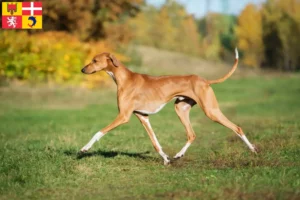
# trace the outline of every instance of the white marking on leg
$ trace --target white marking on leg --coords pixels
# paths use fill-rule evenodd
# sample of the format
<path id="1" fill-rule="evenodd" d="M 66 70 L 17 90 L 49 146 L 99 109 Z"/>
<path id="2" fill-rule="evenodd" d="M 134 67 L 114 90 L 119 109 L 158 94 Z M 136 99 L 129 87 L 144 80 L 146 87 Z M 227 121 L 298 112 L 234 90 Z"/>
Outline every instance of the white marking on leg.
<path id="1" fill-rule="evenodd" d="M 87 151 L 92 147 L 95 142 L 101 140 L 99 139 L 105 135 L 103 133 L 99 131 L 99 132 L 96 133 L 92 138 L 81 150 L 82 152 L 86 152 Z"/>
<path id="2" fill-rule="evenodd" d="M 251 150 L 251 151 L 256 152 L 255 148 L 254 147 L 249 141 L 245 135 L 240 136 L 239 134 L 238 134 L 240 137 L 246 144 Z"/>
<path id="3" fill-rule="evenodd" d="M 181 151 L 177 153 L 174 157 L 175 158 L 179 158 L 183 156 L 191 144 L 190 142 L 187 142 L 185 146 L 180 150 Z"/>
<path id="4" fill-rule="evenodd" d="M 161 149 L 159 152 L 160 156 L 161 155 L 164 160 L 164 165 L 168 165 L 170 162 L 169 158 Z"/>
<path id="5" fill-rule="evenodd" d="M 161 146 L 158 141 L 155 134 L 153 134 L 153 135 L 156 145 L 159 149 L 158 153 L 161 155 L 164 160 L 164 164 L 166 165 L 170 163 L 170 161 L 167 154 L 164 153 Z"/>
<path id="6" fill-rule="evenodd" d="M 155 134 L 154 133 L 153 131 L 153 136 L 155 145 L 157 146 L 159 150 L 158 151 L 158 152 L 162 157 L 164 160 L 164 164 L 166 165 L 170 163 L 170 161 L 167 155 L 167 154 L 164 153 L 160 144 L 157 139 Z M 148 118 L 142 117 L 140 118 L 143 119 L 144 122 L 152 129 L 151 125 Z"/>
<path id="7" fill-rule="evenodd" d="M 185 111 L 189 109 L 190 108 L 192 107 L 188 104 L 185 105 L 181 108 Z"/>

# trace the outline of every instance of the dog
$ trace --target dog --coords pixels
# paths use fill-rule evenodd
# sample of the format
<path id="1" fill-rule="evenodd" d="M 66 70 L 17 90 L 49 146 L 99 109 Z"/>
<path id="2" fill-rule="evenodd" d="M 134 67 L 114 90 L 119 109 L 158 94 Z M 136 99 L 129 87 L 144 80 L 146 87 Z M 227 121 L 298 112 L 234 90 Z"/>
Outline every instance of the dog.
<path id="1" fill-rule="evenodd" d="M 163 159 L 165 165 L 170 164 L 170 159 L 164 151 L 158 141 L 149 121 L 149 115 L 157 113 L 171 100 L 175 98 L 175 110 L 186 131 L 187 137 L 187 141 L 183 148 L 173 157 L 176 159 L 181 158 L 195 139 L 196 136 L 190 123 L 189 114 L 192 107 L 196 104 L 200 106 L 208 118 L 232 130 L 244 141 L 251 151 L 256 153 L 256 149 L 254 145 L 250 143 L 240 127 L 236 125 L 226 118 L 219 108 L 218 102 L 211 86 L 213 84 L 221 83 L 227 79 L 233 74 L 237 67 L 239 57 L 237 48 L 235 51 L 235 62 L 231 70 L 222 78 L 215 80 L 207 80 L 196 75 L 168 76 L 152 76 L 136 73 L 131 71 L 122 64 L 115 56 L 110 53 L 102 53 L 95 56 L 89 64 L 88 64 L 80 71 L 85 74 L 91 74 L 103 70 L 109 74 L 117 85 L 117 97 L 119 113 L 113 122 L 95 134 L 92 138 L 81 150 L 81 152 L 87 152 L 92 146 L 98 140 L 111 130 L 129 121 L 132 114 L 136 115 L 146 130 L 155 149 Z"/>

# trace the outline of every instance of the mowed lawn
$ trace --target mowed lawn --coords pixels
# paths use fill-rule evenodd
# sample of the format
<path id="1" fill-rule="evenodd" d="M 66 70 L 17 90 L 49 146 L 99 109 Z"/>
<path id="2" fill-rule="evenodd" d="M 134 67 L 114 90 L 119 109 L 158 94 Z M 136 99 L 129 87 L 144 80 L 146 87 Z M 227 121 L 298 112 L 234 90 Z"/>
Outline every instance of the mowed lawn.
<path id="1" fill-rule="evenodd" d="M 258 155 L 253 154 L 246 146 L 231 130 L 209 120 L 198 106 L 194 106 L 191 113 L 191 119 L 197 138 L 183 158 L 172 162 L 170 166 L 164 166 L 161 157 L 156 153 L 146 132 L 135 116 L 133 115 L 130 122 L 113 130 L 96 143 L 88 153 L 81 155 L 77 154 L 81 147 L 87 143 L 93 134 L 110 123 L 117 114 L 116 95 L 114 90 L 93 90 L 54 88 L 30 88 L 26 86 L 1 87 L 0 93 L 0 199 L 300 199 L 300 75 L 285 76 L 251 77 L 240 79 L 230 79 L 221 84 L 213 86 L 222 111 L 232 121 L 242 127 L 249 140 L 261 149 Z M 161 112 L 150 117 L 153 128 L 165 152 L 172 158 L 182 148 L 186 141 L 185 131 L 175 112 L 173 102 L 170 102 Z"/>

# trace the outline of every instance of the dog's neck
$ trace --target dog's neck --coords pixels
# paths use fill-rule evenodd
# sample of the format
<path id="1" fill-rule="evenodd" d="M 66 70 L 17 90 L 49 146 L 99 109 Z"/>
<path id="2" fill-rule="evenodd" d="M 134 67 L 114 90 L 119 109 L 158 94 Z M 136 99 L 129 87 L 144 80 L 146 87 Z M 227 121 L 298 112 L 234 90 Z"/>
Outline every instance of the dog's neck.
<path id="1" fill-rule="evenodd" d="M 127 68 L 123 65 L 117 67 L 113 66 L 108 67 L 105 71 L 106 71 L 106 73 L 110 75 L 118 87 L 122 87 L 125 83 L 126 82 L 131 78 L 134 73 Z"/>

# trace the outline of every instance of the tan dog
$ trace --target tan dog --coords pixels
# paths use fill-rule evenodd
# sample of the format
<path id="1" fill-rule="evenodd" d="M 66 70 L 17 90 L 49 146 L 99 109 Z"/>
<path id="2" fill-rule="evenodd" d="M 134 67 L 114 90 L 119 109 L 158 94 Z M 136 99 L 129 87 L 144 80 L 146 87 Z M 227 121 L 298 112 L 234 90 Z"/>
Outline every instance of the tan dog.
<path id="1" fill-rule="evenodd" d="M 156 77 L 132 72 L 122 64 L 111 54 L 107 53 L 103 53 L 95 56 L 92 61 L 81 70 L 86 74 L 91 74 L 101 70 L 106 71 L 113 79 L 117 85 L 117 93 L 119 113 L 115 120 L 109 125 L 95 134 L 93 138 L 81 150 L 81 152 L 87 152 L 92 146 L 92 145 L 108 132 L 120 125 L 128 122 L 133 112 L 136 115 L 145 128 L 151 140 L 154 147 L 164 160 L 164 164 L 170 164 L 168 156 L 164 153 L 149 122 L 149 115 L 159 112 L 164 106 L 167 103 L 173 99 L 176 99 L 175 104 L 175 110 L 186 130 L 188 140 L 184 147 L 173 158 L 178 158 L 182 157 L 188 148 L 195 139 L 195 134 L 190 123 L 189 114 L 191 107 L 197 104 L 203 109 L 207 117 L 214 121 L 219 123 L 235 132 L 247 145 L 253 152 L 256 152 L 255 147 L 248 141 L 241 128 L 230 121 L 224 116 L 219 108 L 217 101 L 210 84 L 220 83 L 224 81 L 233 74 L 238 64 L 238 52 L 236 49 L 236 58 L 232 70 L 222 78 L 215 80 L 206 80 L 196 75 L 174 76 L 160 76 Z"/>

